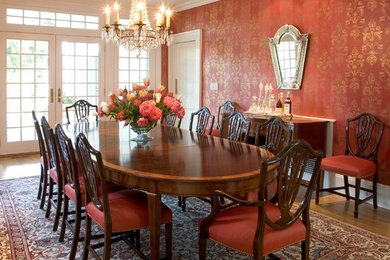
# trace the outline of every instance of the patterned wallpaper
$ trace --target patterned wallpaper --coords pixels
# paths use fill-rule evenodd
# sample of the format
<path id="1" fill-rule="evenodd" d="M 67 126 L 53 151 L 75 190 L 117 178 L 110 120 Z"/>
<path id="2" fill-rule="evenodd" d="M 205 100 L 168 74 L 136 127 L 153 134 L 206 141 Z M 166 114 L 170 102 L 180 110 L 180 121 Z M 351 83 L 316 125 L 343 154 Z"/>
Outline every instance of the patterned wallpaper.
<path id="1" fill-rule="evenodd" d="M 278 28 L 285 24 L 295 25 L 301 32 L 310 34 L 308 51 L 301 90 L 292 92 L 293 107 L 292 112 L 296 114 L 335 118 L 334 154 L 342 154 L 345 148 L 344 129 L 346 119 L 364 111 L 372 113 L 384 122 L 386 126 L 379 153 L 380 167 L 379 181 L 390 186 L 390 101 L 390 0 L 227 0 L 222 0 L 215 3 L 176 13 L 174 19 L 174 33 L 197 29 L 202 29 L 203 37 L 203 104 L 216 114 L 218 105 L 228 99 L 239 104 L 243 111 L 249 108 L 252 95 L 258 95 L 258 86 L 260 82 L 271 82 L 276 89 L 276 82 L 273 70 L 268 43 L 268 37 L 273 37 Z M 209 87 L 211 82 L 219 82 L 219 91 L 211 91 Z"/>

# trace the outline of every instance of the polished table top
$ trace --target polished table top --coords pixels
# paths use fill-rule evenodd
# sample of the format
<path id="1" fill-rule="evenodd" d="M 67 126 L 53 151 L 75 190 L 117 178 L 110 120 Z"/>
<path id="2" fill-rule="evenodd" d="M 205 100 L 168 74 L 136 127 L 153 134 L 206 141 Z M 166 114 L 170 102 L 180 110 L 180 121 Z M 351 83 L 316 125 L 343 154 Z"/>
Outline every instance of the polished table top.
<path id="1" fill-rule="evenodd" d="M 255 177 L 259 172 L 261 160 L 273 156 L 271 153 L 254 146 L 207 135 L 199 134 L 186 130 L 158 125 L 149 133 L 154 139 L 146 144 L 139 144 L 129 139 L 135 135 L 128 126 L 123 128 L 123 124 L 112 121 L 98 121 L 100 122 L 81 123 L 74 125 L 64 125 L 64 129 L 70 138 L 75 140 L 77 135 L 81 132 L 85 134 L 93 147 L 101 152 L 105 167 L 125 175 L 131 175 L 152 180 L 199 183 L 214 181 L 220 182 L 246 179 Z M 191 195 L 200 195 L 198 191 L 194 194 L 190 190 L 181 192 L 164 190 L 163 194 Z M 124 183 L 111 175 L 111 181 Z"/>
<path id="2" fill-rule="evenodd" d="M 64 125 L 63 127 L 68 136 L 74 140 L 80 132 L 85 134 L 93 147 L 101 152 L 108 180 L 114 183 L 147 191 L 148 201 L 150 242 L 151 246 L 151 259 L 159 259 L 160 241 L 161 194 L 188 196 L 210 196 L 216 190 L 221 190 L 233 194 L 258 189 L 259 181 L 260 165 L 261 161 L 274 155 L 258 147 L 215 137 L 196 133 L 181 129 L 158 125 L 149 133 L 155 139 L 145 144 L 139 144 L 130 140 L 135 133 L 131 131 L 129 127 L 123 127 L 123 123 L 119 123 L 112 121 L 97 121 L 99 122 L 81 123 L 73 125 Z"/>

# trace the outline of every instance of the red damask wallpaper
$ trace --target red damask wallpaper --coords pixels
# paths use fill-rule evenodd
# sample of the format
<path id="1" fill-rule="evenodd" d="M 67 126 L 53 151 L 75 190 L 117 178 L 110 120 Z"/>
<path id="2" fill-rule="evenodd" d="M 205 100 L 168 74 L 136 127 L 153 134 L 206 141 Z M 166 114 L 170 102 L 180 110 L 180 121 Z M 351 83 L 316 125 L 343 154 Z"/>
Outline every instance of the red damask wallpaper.
<path id="1" fill-rule="evenodd" d="M 278 28 L 285 24 L 291 24 L 297 27 L 301 32 L 310 34 L 308 50 L 301 91 L 292 91 L 293 113 L 296 114 L 335 118 L 334 154 L 343 154 L 345 145 L 344 128 L 346 119 L 364 111 L 372 113 L 384 122 L 386 126 L 379 153 L 380 167 L 379 181 L 390 186 L 390 101 L 390 0 L 222 0 L 215 3 L 176 13 L 174 19 L 174 32 L 177 33 L 195 29 L 202 29 L 203 39 L 203 104 L 216 114 L 218 105 L 226 100 L 230 100 L 239 104 L 242 110 L 249 109 L 252 95 L 258 95 L 258 86 L 260 82 L 271 82 L 276 89 L 276 83 L 268 43 L 268 37 L 273 37 Z M 209 85 L 215 81 L 219 83 L 219 91 L 211 91 Z"/>

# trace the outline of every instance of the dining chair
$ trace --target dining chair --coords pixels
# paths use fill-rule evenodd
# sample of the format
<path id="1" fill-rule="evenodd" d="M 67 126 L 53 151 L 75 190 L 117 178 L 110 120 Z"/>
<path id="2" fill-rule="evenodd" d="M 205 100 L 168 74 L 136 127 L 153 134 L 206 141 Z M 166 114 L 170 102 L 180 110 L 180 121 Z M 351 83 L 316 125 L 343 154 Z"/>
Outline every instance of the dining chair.
<path id="1" fill-rule="evenodd" d="M 81 133 L 76 140 L 76 148 L 86 189 L 86 204 L 85 208 L 86 214 L 86 227 L 83 254 L 82 259 L 86 260 L 90 251 L 97 259 L 102 259 L 94 249 L 98 247 L 102 244 L 104 247 L 104 254 L 103 259 L 110 260 L 111 250 L 111 243 L 119 240 L 123 240 L 134 249 L 137 254 L 143 259 L 147 259 L 137 247 L 133 245 L 128 238 L 128 234 L 133 234 L 134 231 L 149 227 L 148 208 L 148 202 L 146 193 L 132 189 L 113 192 L 108 192 L 106 177 L 102 159 L 101 153 L 93 148 L 88 141 L 85 135 Z M 166 258 L 171 260 L 172 240 L 172 211 L 164 204 L 162 204 L 161 213 L 161 223 L 165 225 L 165 234 Z M 104 232 L 104 243 L 98 243 L 94 245 L 90 245 L 91 237 L 91 226 L 93 220 Z"/>
<path id="2" fill-rule="evenodd" d="M 58 151 L 55 139 L 53 130 L 50 126 L 45 117 L 43 116 L 41 120 L 42 127 L 45 141 L 48 152 L 49 170 L 49 190 L 48 199 L 45 217 L 49 218 L 52 205 L 56 211 L 54 220 L 53 231 L 57 230 L 61 213 L 62 202 L 63 196 L 63 180 L 61 171 L 61 167 L 58 155 Z M 54 197 L 54 186 L 57 186 L 56 197 Z"/>
<path id="3" fill-rule="evenodd" d="M 211 135 L 216 136 L 220 136 L 220 130 L 222 126 L 222 120 L 227 117 L 231 115 L 232 113 L 236 112 L 236 108 L 232 102 L 231 101 L 227 101 L 221 105 L 220 104 L 218 108 L 217 121 L 217 125 L 215 130 L 214 128 Z"/>
<path id="4" fill-rule="evenodd" d="M 88 121 L 90 110 L 92 107 L 97 113 L 98 109 L 98 107 L 99 106 L 90 104 L 88 101 L 81 99 L 80 99 L 70 106 L 68 106 L 64 109 L 66 110 L 67 123 L 70 124 L 69 110 L 74 110 L 76 118 L 76 122 L 79 122 Z M 96 121 L 98 120 L 98 116 L 96 114 Z"/>
<path id="5" fill-rule="evenodd" d="M 59 157 L 61 162 L 64 185 L 63 191 L 64 193 L 64 204 L 61 228 L 59 241 L 63 243 L 66 227 L 68 227 L 73 235 L 71 250 L 69 255 L 69 259 L 74 259 L 79 241 L 82 216 L 82 209 L 85 205 L 85 185 L 83 179 L 80 175 L 77 163 L 72 141 L 65 133 L 61 125 L 58 123 L 55 127 L 55 134 Z M 68 216 L 70 215 L 69 206 L 69 200 L 73 202 L 75 210 L 73 219 L 69 220 Z M 74 227 L 71 225 L 74 221 Z"/>
<path id="6" fill-rule="evenodd" d="M 222 125 L 220 129 L 220 137 L 229 139 L 230 140 L 242 142 L 247 143 L 248 141 L 249 132 L 251 124 L 250 120 L 246 119 L 241 112 L 234 112 L 229 116 L 223 119 L 222 121 Z"/>
<path id="7" fill-rule="evenodd" d="M 206 134 L 211 134 L 215 118 L 207 107 L 202 107 L 197 111 L 191 114 L 189 130 L 192 131 L 195 116 L 196 118 L 197 116 L 197 121 L 195 126 L 195 130 L 197 133 Z"/>
<path id="8" fill-rule="evenodd" d="M 292 140 L 293 134 L 293 130 L 287 126 L 287 125 L 280 117 L 276 116 L 272 116 L 263 123 L 258 123 L 256 126 L 255 141 L 255 145 L 260 147 L 276 155 L 286 147 Z M 267 189 L 268 193 L 266 194 L 270 201 L 276 198 L 275 195 L 277 191 L 276 183 L 270 183 Z M 248 192 L 247 197 L 248 200 L 255 200 L 257 197 L 257 190 Z M 264 143 L 261 142 L 262 137 L 264 137 Z"/>
<path id="9" fill-rule="evenodd" d="M 359 205 L 373 198 L 373 205 L 376 210 L 377 206 L 377 192 L 378 170 L 378 160 L 377 155 L 379 146 L 383 135 L 384 123 L 375 118 L 371 113 L 363 113 L 355 117 L 347 119 L 346 124 L 346 130 L 345 135 L 346 147 L 344 155 L 338 155 L 324 158 L 321 165 L 321 175 L 326 171 L 338 174 L 343 175 L 344 179 L 344 186 L 323 188 L 321 182 L 321 176 L 317 183 L 315 204 L 319 204 L 319 193 L 325 191 L 339 195 L 344 197 L 348 200 L 355 200 L 354 211 L 354 217 L 358 218 L 358 209 Z M 372 177 L 372 188 L 361 187 L 361 180 Z M 360 199 L 360 191 L 363 190 L 372 194 L 363 199 Z M 349 187 L 355 188 L 355 196 L 350 196 Z M 350 184 L 348 178 L 351 177 L 355 179 L 355 184 Z M 338 192 L 343 189 L 345 193 Z"/>
<path id="10" fill-rule="evenodd" d="M 301 242 L 301 259 L 309 259 L 310 229 L 309 209 L 311 196 L 318 177 L 322 155 L 322 151 L 314 151 L 305 140 L 297 140 L 291 143 L 276 156 L 261 163 L 259 183 L 258 201 L 252 201 L 242 200 L 218 190 L 214 192 L 212 210 L 209 216 L 200 222 L 199 243 L 199 259 L 205 259 L 207 238 L 225 246 L 253 256 L 256 259 L 264 259 L 264 256 L 278 250 L 296 243 Z M 276 178 L 278 189 L 277 204 L 270 203 L 266 199 L 265 189 L 268 182 L 272 181 Z M 307 188 L 302 186 L 304 172 L 309 170 L 308 163 L 309 159 L 314 159 L 315 163 Z M 222 210 L 217 197 L 222 196 L 240 204 L 238 206 Z M 306 189 L 302 198 L 298 196 L 300 189 Z M 268 174 L 272 172 L 277 174 Z"/>
<path id="11" fill-rule="evenodd" d="M 275 154 L 279 152 L 286 146 L 291 142 L 293 134 L 293 130 L 287 126 L 285 122 L 279 117 L 275 116 L 271 116 L 268 120 L 263 123 L 258 123 L 256 127 L 255 140 L 255 145 L 260 146 L 265 149 Z M 265 138 L 265 143 L 261 144 L 260 140 L 263 135 Z"/>
<path id="12" fill-rule="evenodd" d="M 41 199 L 40 205 L 40 209 L 43 209 L 47 195 L 48 178 L 47 173 L 48 175 L 48 156 L 44 142 L 40 125 L 37 119 L 36 114 L 34 110 L 32 110 L 32 114 L 35 130 L 37 135 L 40 153 L 40 160 L 41 170 L 39 184 L 37 199 Z"/>
<path id="13" fill-rule="evenodd" d="M 164 125 L 174 127 L 180 128 L 182 119 L 178 118 L 179 117 L 175 114 L 169 114 L 161 118 L 161 124 Z"/>

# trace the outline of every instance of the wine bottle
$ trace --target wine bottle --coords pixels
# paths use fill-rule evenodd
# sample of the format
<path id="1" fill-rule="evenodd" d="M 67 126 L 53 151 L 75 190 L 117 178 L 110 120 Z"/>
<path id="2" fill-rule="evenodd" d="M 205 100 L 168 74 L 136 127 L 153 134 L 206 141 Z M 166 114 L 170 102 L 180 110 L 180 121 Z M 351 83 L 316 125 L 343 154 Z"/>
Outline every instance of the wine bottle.
<path id="1" fill-rule="evenodd" d="M 290 93 L 288 90 L 287 94 L 284 104 L 284 115 L 291 116 L 292 104 L 290 97 Z"/>
<path id="2" fill-rule="evenodd" d="M 278 100 L 276 104 L 275 113 L 277 115 L 281 116 L 283 113 L 283 108 L 282 93 L 279 93 L 278 96 Z"/>

